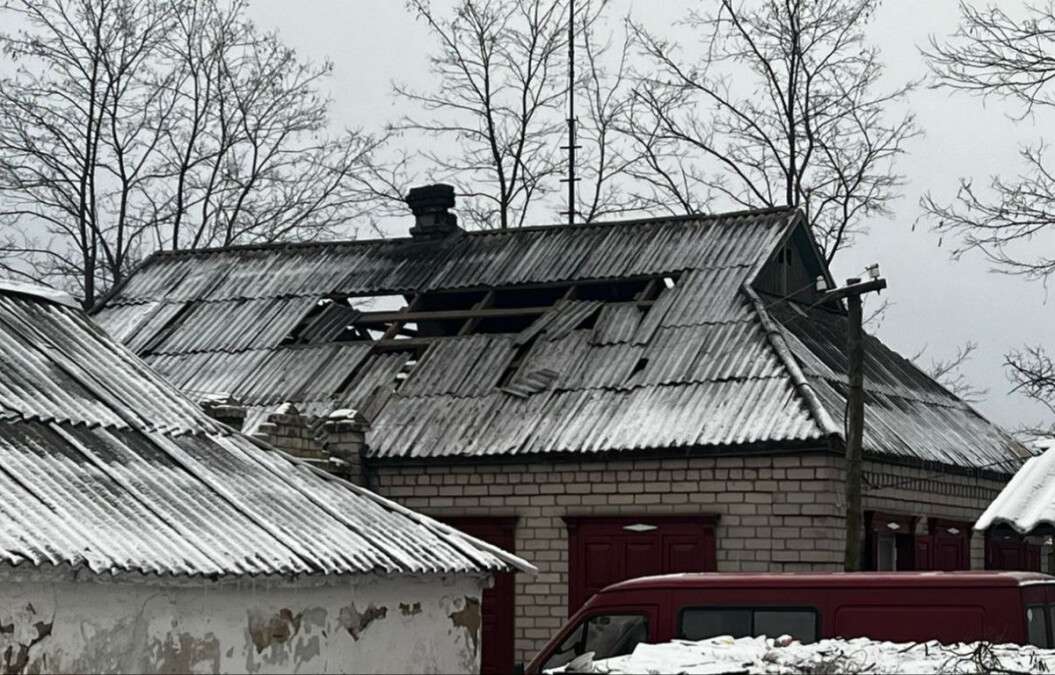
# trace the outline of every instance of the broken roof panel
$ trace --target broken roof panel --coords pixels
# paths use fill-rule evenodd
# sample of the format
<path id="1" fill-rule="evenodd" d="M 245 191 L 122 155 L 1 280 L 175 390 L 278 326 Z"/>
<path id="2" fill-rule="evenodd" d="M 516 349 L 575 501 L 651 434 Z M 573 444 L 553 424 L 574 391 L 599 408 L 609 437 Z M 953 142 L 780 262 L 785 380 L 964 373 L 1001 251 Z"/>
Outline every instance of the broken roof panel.
<path id="1" fill-rule="evenodd" d="M 188 576 L 403 574 L 532 570 L 525 562 L 222 427 L 74 308 L 45 299 L 0 291 L 0 365 L 4 370 L 0 385 L 0 479 L 0 560 L 9 565 L 86 567 L 97 574 L 133 573 Z M 322 373 L 309 373 L 323 388 L 336 386 Z M 329 345 L 330 357 L 356 345 Z"/>

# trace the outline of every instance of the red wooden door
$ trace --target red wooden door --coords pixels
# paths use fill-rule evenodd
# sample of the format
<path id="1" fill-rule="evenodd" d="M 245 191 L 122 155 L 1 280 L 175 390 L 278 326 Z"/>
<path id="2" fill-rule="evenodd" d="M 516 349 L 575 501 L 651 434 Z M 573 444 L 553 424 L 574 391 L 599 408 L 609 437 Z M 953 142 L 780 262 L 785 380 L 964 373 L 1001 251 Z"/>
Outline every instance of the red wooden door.
<path id="1" fill-rule="evenodd" d="M 514 639 L 515 586 L 513 573 L 496 574 L 493 587 L 483 592 L 481 612 L 482 620 L 480 640 L 481 648 L 481 675 L 506 675 L 514 670 Z M 449 524 L 476 538 L 500 547 L 509 552 L 514 552 L 516 518 L 487 517 L 467 518 L 443 519 Z"/>
<path id="2" fill-rule="evenodd" d="M 566 518 L 569 534 L 569 615 L 583 605 L 593 594 L 612 583 L 636 577 L 666 573 L 716 571 L 714 519 L 708 516 L 694 517 L 666 517 L 612 518 L 598 517 Z"/>
<path id="3" fill-rule="evenodd" d="M 997 534 L 987 533 L 986 546 L 986 568 L 994 570 L 1041 571 L 1041 550 L 1040 546 L 1028 543 L 1025 539 L 1016 534 Z"/>
<path id="4" fill-rule="evenodd" d="M 918 558 L 916 569 L 945 571 L 966 570 L 970 569 L 970 524 L 931 518 L 928 525 L 929 534 L 925 535 L 930 547 L 929 556 L 925 565 L 920 565 Z M 919 543 L 916 550 L 919 551 Z"/>

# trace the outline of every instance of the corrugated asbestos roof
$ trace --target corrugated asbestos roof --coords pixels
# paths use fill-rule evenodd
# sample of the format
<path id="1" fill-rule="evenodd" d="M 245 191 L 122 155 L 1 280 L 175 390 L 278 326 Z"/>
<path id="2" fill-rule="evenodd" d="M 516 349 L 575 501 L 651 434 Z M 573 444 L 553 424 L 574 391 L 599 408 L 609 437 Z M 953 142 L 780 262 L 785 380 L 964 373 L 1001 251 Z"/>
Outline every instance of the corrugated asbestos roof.
<path id="1" fill-rule="evenodd" d="M 369 452 L 377 458 L 623 452 L 644 449 L 692 448 L 697 450 L 754 446 L 824 447 L 841 436 L 844 400 L 839 378 L 845 379 L 842 327 L 818 314 L 818 324 L 801 331 L 778 305 L 768 310 L 749 287 L 777 250 L 804 221 L 796 210 L 777 209 L 722 215 L 466 233 L 426 242 L 409 239 L 240 248 L 153 256 L 95 316 L 176 385 L 194 394 L 227 393 L 250 406 L 249 429 L 285 400 L 315 411 L 351 407 L 370 412 Z M 317 311 L 319 299 L 352 295 L 357 300 L 415 292 L 518 288 L 524 285 L 643 277 L 664 278 L 664 289 L 649 307 L 633 302 L 562 299 L 525 327 L 512 332 L 454 336 L 433 341 L 422 353 L 376 350 L 369 341 L 329 343 L 356 315 L 346 308 Z M 878 355 L 869 363 L 870 409 L 867 450 L 976 468 L 1021 454 L 1019 445 L 873 339 Z M 308 345 L 292 346 L 283 336 L 293 332 Z"/>
<path id="2" fill-rule="evenodd" d="M 98 574 L 122 572 L 190 576 L 393 574 L 479 572 L 531 567 L 517 558 L 248 439 L 214 423 L 192 402 L 76 309 L 30 294 L 23 288 L 16 293 L 0 290 L 0 500 L 0 561 L 12 565 L 85 566 Z M 330 359 L 348 346 L 323 346 Z"/>
<path id="3" fill-rule="evenodd" d="M 976 530 L 985 530 L 993 526 L 1005 524 L 1021 534 L 1028 534 L 1039 528 L 1047 529 L 1050 535 L 1050 528 L 1055 528 L 1055 447 L 1027 460 L 980 517 L 974 526 Z"/>

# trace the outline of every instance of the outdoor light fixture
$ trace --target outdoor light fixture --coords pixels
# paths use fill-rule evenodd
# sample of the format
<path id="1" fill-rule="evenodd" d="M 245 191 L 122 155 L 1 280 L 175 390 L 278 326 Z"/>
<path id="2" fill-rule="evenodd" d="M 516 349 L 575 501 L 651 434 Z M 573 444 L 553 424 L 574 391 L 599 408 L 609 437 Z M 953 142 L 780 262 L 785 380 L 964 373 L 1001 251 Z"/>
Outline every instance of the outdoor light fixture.
<path id="1" fill-rule="evenodd" d="M 645 532 L 652 531 L 658 529 L 657 526 L 648 524 L 640 523 L 636 523 L 638 524 L 627 525 L 622 528 L 628 531 L 640 533 Z"/>
<path id="2" fill-rule="evenodd" d="M 866 272 L 872 280 L 878 280 L 880 275 L 879 270 L 879 266 L 878 262 L 868 266 L 865 269 Z"/>
<path id="3" fill-rule="evenodd" d="M 900 525 L 898 523 L 894 522 L 887 522 L 887 527 L 892 530 L 896 530 L 900 529 Z"/>
<path id="4" fill-rule="evenodd" d="M 828 287 L 826 280 L 824 276 L 818 275 L 816 278 L 816 289 L 818 292 L 822 292 L 826 291 Z"/>
<path id="5" fill-rule="evenodd" d="M 958 535 L 960 532 L 959 528 L 951 527 L 946 529 L 949 534 L 955 535 Z"/>

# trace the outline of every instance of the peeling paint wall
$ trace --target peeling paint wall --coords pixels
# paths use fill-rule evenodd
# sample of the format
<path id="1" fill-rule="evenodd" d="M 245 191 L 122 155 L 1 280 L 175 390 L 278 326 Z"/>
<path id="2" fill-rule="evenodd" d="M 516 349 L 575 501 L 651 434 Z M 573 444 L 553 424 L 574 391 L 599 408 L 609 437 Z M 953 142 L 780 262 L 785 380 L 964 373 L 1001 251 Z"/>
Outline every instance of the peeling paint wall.
<path id="1" fill-rule="evenodd" d="M 0 573 L 0 674 L 64 672 L 210 673 L 227 672 L 272 673 L 427 673 L 479 672 L 480 595 L 486 580 L 476 577 L 360 577 L 322 585 L 264 581 L 219 584 L 208 582 L 157 585 L 157 581 L 75 580 L 67 574 L 28 571 Z"/>

